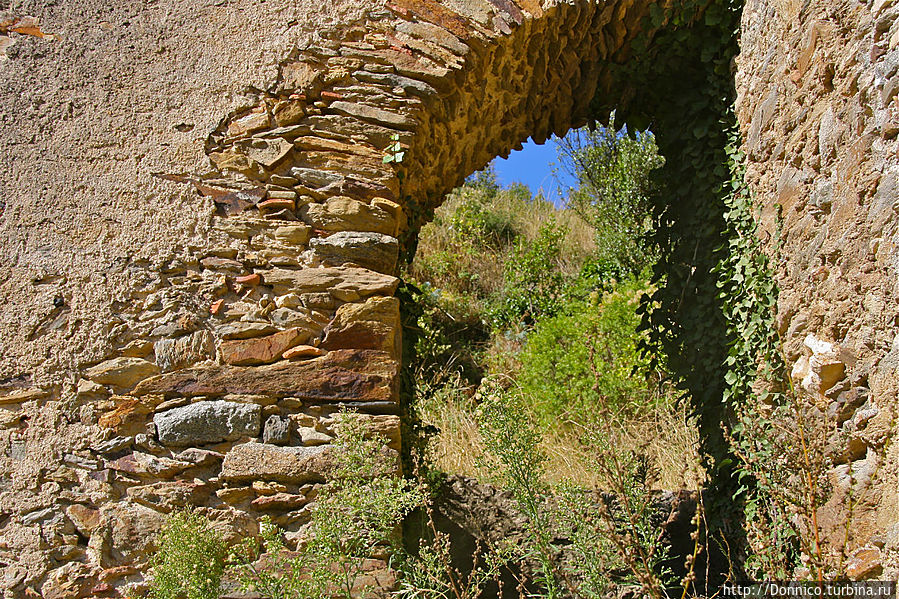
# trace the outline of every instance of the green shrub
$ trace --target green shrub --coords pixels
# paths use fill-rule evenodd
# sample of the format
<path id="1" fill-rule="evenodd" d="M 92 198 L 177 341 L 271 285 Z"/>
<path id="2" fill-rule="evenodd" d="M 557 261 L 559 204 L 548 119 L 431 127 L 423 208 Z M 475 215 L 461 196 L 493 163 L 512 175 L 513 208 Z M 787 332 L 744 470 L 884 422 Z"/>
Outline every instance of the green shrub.
<path id="1" fill-rule="evenodd" d="M 365 572 L 365 562 L 376 553 L 398 551 L 401 545 L 400 524 L 408 513 L 424 504 L 425 497 L 420 489 L 394 472 L 388 456 L 383 452 L 386 441 L 381 435 L 368 436 L 364 421 L 346 412 L 339 416 L 336 466 L 328 486 L 321 491 L 311 507 L 311 519 L 307 527 L 308 539 L 295 556 L 285 556 L 280 530 L 268 523 L 263 526 L 263 550 L 272 555 L 267 568 L 254 563 L 260 548 L 256 540 L 249 540 L 243 547 L 241 563 L 236 568 L 244 590 L 256 589 L 271 599 L 306 599 L 314 597 L 340 597 L 344 599 L 359 599 L 367 594 L 366 589 L 357 589 L 360 578 Z"/>
<path id="2" fill-rule="evenodd" d="M 557 313 L 564 303 L 568 279 L 559 267 L 566 230 L 550 220 L 541 227 L 537 236 L 533 241 L 519 239 L 505 265 L 504 287 L 494 300 L 490 313 L 491 320 L 498 329 L 521 322 L 531 324 L 543 317 Z"/>
<path id="3" fill-rule="evenodd" d="M 651 172 L 666 162 L 659 154 L 652 132 L 630 132 L 625 128 L 616 130 L 613 113 L 609 127 L 601 127 L 593 131 L 585 129 L 570 132 L 559 145 L 559 154 L 563 168 L 573 175 L 577 182 L 568 199 L 568 205 L 595 229 L 596 257 L 634 274 L 655 262 L 655 255 L 642 240 L 651 228 L 651 196 L 656 191 Z"/>
<path id="4" fill-rule="evenodd" d="M 205 517 L 190 511 L 176 511 L 169 516 L 160 533 L 158 540 L 159 549 L 150 562 L 153 572 L 149 595 L 153 599 L 218 599 L 227 549 L 221 535 L 211 525 Z"/>
<path id="5" fill-rule="evenodd" d="M 519 357 L 520 363 L 518 381 L 532 411 L 545 424 L 552 425 L 560 421 L 584 422 L 588 416 L 604 409 L 635 415 L 644 415 L 650 411 L 659 397 L 649 376 L 649 362 L 638 350 L 638 302 L 646 284 L 641 278 L 630 278 L 602 296 L 596 303 L 578 301 L 567 305 L 562 313 L 539 321 L 529 336 Z"/>

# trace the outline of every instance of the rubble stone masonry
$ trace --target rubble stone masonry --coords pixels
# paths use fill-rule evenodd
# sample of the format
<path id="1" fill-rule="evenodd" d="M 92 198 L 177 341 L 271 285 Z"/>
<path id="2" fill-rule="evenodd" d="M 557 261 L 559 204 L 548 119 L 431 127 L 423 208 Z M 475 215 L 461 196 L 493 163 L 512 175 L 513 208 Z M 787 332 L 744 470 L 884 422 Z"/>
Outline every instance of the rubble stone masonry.
<path id="1" fill-rule="evenodd" d="M 348 407 L 389 440 L 384 457 L 399 464 L 401 338 L 398 263 L 435 206 L 464 177 L 533 136 L 539 142 L 585 123 L 593 94 L 627 98 L 606 67 L 624 62 L 650 2 L 643 0 L 489 0 L 301 1 L 297 0 L 16 2 L 0 16 L 0 290 L 0 588 L 10 597 L 118 596 L 126 583 L 137 581 L 166 512 L 193 505 L 233 540 L 256 532 L 260 516 L 270 515 L 295 543 L 316 493 L 334 467 L 335 414 Z M 762 238 L 776 263 L 781 295 L 778 323 L 794 373 L 852 434 L 850 446 L 838 448 L 834 477 L 872 476 L 870 488 L 859 500 L 858 546 L 885 552 L 899 544 L 894 413 L 897 401 L 899 261 L 897 245 L 899 9 L 889 2 L 749 0 L 744 13 L 742 52 L 737 63 L 738 111 L 749 161 L 748 179 L 762 207 Z M 405 156 L 385 163 L 398 140 Z"/>

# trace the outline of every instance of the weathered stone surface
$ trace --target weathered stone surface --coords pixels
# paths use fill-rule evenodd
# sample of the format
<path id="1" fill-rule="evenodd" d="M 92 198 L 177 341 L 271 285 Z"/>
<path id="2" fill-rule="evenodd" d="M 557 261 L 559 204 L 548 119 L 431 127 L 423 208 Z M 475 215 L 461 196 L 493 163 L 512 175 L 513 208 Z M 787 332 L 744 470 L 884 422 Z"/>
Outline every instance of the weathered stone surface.
<path id="1" fill-rule="evenodd" d="M 339 114 L 350 116 L 373 122 L 377 124 L 400 129 L 412 129 L 417 123 L 414 119 L 395 112 L 380 109 L 363 104 L 340 101 L 336 101 L 329 104 L 329 109 Z"/>
<path id="2" fill-rule="evenodd" d="M 193 466 L 200 467 L 211 466 L 219 463 L 224 459 L 224 454 L 214 451 L 196 448 L 188 448 L 175 455 L 174 459 L 192 464 Z"/>
<path id="3" fill-rule="evenodd" d="M 259 529 L 258 522 L 247 513 L 229 506 L 212 508 L 206 507 L 195 508 L 195 512 L 209 519 L 212 523 L 213 528 L 222 533 L 226 545 L 232 545 L 254 536 L 258 535 Z"/>
<path id="4" fill-rule="evenodd" d="M 373 297 L 362 303 L 346 303 L 339 308 L 334 319 L 325 330 L 325 336 L 321 345 L 324 349 L 331 350 L 345 348 L 376 349 L 390 352 L 395 356 L 399 356 L 400 328 L 399 299 L 394 297 Z"/>
<path id="5" fill-rule="evenodd" d="M 220 351 L 222 359 L 226 364 L 239 365 L 252 365 L 265 364 L 280 360 L 283 353 L 293 346 L 307 341 L 312 335 L 313 331 L 303 328 L 295 327 L 272 335 L 242 340 L 223 341 L 220 345 Z"/>
<path id="6" fill-rule="evenodd" d="M 300 209 L 299 213 L 303 220 L 315 228 L 327 231 L 352 231 L 375 232 L 390 235 L 396 235 L 397 223 L 395 217 L 385 210 L 348 197 L 337 196 L 330 198 L 323 203 L 313 203 L 305 205 Z"/>
<path id="7" fill-rule="evenodd" d="M 143 359 L 134 357 L 118 357 L 96 365 L 86 370 L 85 375 L 91 380 L 97 383 L 122 388 L 129 388 L 141 380 L 159 372 L 159 368 L 153 363 Z"/>
<path id="8" fill-rule="evenodd" d="M 280 447 L 269 444 L 251 442 L 234 447 L 225 457 L 221 476 L 223 480 L 234 481 L 249 481 L 259 479 L 272 480 L 289 483 L 302 483 L 326 480 L 333 469 L 333 448 L 329 446 L 311 447 Z"/>
<path id="9" fill-rule="evenodd" d="M 228 126 L 228 134 L 231 136 L 240 136 L 267 128 L 271 125 L 271 120 L 267 111 L 262 107 L 231 121 Z"/>
<path id="10" fill-rule="evenodd" d="M 223 401 L 202 401 L 156 414 L 153 419 L 160 443 L 169 446 L 203 445 L 228 440 L 236 440 L 247 436 L 256 437 L 260 432 L 261 409 L 260 405 Z"/>
<path id="11" fill-rule="evenodd" d="M 361 421 L 364 426 L 366 438 L 371 438 L 375 436 L 381 436 L 388 440 L 388 447 L 398 452 L 400 451 L 401 443 L 401 421 L 398 415 L 377 415 L 358 413 L 348 413 L 337 418 L 337 421 L 333 428 L 339 437 L 342 425 L 342 419 L 351 419 Z"/>
<path id="12" fill-rule="evenodd" d="M 112 558 L 120 563 L 145 559 L 150 553 L 156 549 L 156 537 L 164 522 L 164 515 L 160 512 L 128 500 L 122 502 L 105 504 L 101 509 L 101 514 L 105 527 L 109 529 L 110 553 Z"/>
<path id="13" fill-rule="evenodd" d="M 216 491 L 216 496 L 218 497 L 224 502 L 231 505 L 235 505 L 243 502 L 249 500 L 255 496 L 254 492 L 251 488 L 243 486 L 237 487 L 226 487 Z"/>
<path id="14" fill-rule="evenodd" d="M 264 336 L 277 332 L 277 328 L 269 323 L 249 322 L 237 322 L 225 324 L 219 327 L 216 331 L 223 340 L 246 339 Z"/>
<path id="15" fill-rule="evenodd" d="M 883 569 L 883 558 L 881 550 L 876 547 L 868 547 L 857 550 L 851 557 L 846 566 L 846 573 L 851 580 L 858 580 L 873 579 L 881 573 Z"/>
<path id="16" fill-rule="evenodd" d="M 162 481 L 146 485 L 128 488 L 126 494 L 129 498 L 138 503 L 167 513 L 175 509 L 193 506 L 202 505 L 211 494 L 212 489 L 209 483 L 189 481 Z"/>
<path id="17" fill-rule="evenodd" d="M 321 326 L 308 317 L 308 310 L 296 310 L 285 307 L 280 307 L 268 314 L 273 323 L 283 327 L 299 327 L 307 331 L 310 337 L 315 335 L 321 330 Z"/>
<path id="18" fill-rule="evenodd" d="M 335 265 L 339 265 L 351 262 L 368 269 L 384 273 L 392 273 L 396 266 L 399 248 L 396 238 L 383 234 L 368 232 L 344 231 L 336 233 L 324 238 L 313 239 L 310 244 L 315 254 L 322 262 Z"/>
<path id="19" fill-rule="evenodd" d="M 319 357 L 325 354 L 327 352 L 320 348 L 308 345 L 299 345 L 284 352 L 283 357 L 285 359 L 299 359 Z"/>
<path id="20" fill-rule="evenodd" d="M 269 481 L 257 480 L 252 482 L 251 487 L 257 495 L 273 495 L 282 492 L 287 492 L 288 488 L 286 485 L 277 482 Z"/>
<path id="21" fill-rule="evenodd" d="M 166 339 L 158 341 L 154 344 L 154 352 L 157 365 L 162 371 L 166 371 L 186 366 L 212 358 L 214 354 L 214 342 L 210 331 L 202 330 L 183 337 L 172 339 Z"/>
<path id="22" fill-rule="evenodd" d="M 275 493 L 277 494 L 255 498 L 251 503 L 252 507 L 261 511 L 270 511 L 291 510 L 301 508 L 310 501 L 303 495 L 284 493 Z"/>
<path id="23" fill-rule="evenodd" d="M 41 599 L 78 599 L 91 596 L 91 590 L 96 582 L 96 570 L 85 563 L 70 562 L 52 571 L 45 582 L 41 587 Z"/>
<path id="24" fill-rule="evenodd" d="M 195 396 L 199 395 L 216 396 L 227 394 L 288 396 L 316 402 L 376 401 L 396 402 L 398 380 L 398 363 L 388 353 L 374 350 L 336 350 L 316 359 L 301 361 L 285 361 L 259 367 L 215 366 L 192 368 L 160 375 L 144 381 L 132 392 L 138 396 L 155 394 Z"/>
<path id="25" fill-rule="evenodd" d="M 191 467 L 192 464 L 164 457 L 158 457 L 153 455 L 135 451 L 133 453 L 106 463 L 106 467 L 118 471 L 143 477 L 168 477 L 173 476 Z"/>
<path id="26" fill-rule="evenodd" d="M 305 89 L 311 87 L 318 79 L 325 69 L 322 65 L 316 64 L 310 61 L 293 61 L 285 64 L 282 69 L 282 73 L 285 87 L 289 89 Z"/>
<path id="27" fill-rule="evenodd" d="M 239 142 L 235 145 L 251 160 L 254 161 L 267 168 L 270 168 L 285 158 L 289 152 L 293 149 L 293 144 L 286 140 L 281 138 L 267 139 L 260 139 L 256 138 L 245 142 Z"/>
<path id="28" fill-rule="evenodd" d="M 838 349 L 831 343 L 818 339 L 813 335 L 807 335 L 803 344 L 811 351 L 811 356 L 802 356 L 794 363 L 791 374 L 792 378 L 799 381 L 804 389 L 810 393 L 818 395 L 824 393 L 840 380 L 844 378 L 845 370 L 845 365 L 840 358 Z"/>
<path id="29" fill-rule="evenodd" d="M 236 147 L 231 147 L 221 152 L 213 152 L 209 154 L 209 159 L 219 170 L 226 171 L 233 171 L 252 179 L 263 179 L 266 173 L 262 167 L 256 162 L 252 160 L 243 152 Z M 241 210 L 239 205 L 236 211 Z"/>
<path id="30" fill-rule="evenodd" d="M 278 294 L 293 292 L 299 294 L 306 294 L 329 291 L 333 294 L 355 294 L 359 297 L 367 297 L 373 295 L 393 295 L 400 281 L 395 277 L 360 268 L 346 267 L 331 267 L 329 268 L 312 268 L 297 270 L 275 269 L 262 272 L 267 284 L 272 285 Z"/>
<path id="31" fill-rule="evenodd" d="M 259 285 L 262 281 L 261 276 L 257 273 L 253 273 L 240 276 L 234 278 L 234 283 L 241 286 L 246 287 L 254 287 Z"/>
<path id="32" fill-rule="evenodd" d="M 49 396 L 48 392 L 42 389 L 19 389 L 0 395 L 0 405 L 6 405 L 22 403 L 33 400 L 45 398 Z"/>
<path id="33" fill-rule="evenodd" d="M 290 433 L 290 421 L 277 415 L 272 415 L 266 420 L 263 431 L 263 442 L 278 445 L 285 445 L 289 443 Z"/>
<path id="34" fill-rule="evenodd" d="M 66 514 L 81 534 L 87 537 L 100 525 L 100 510 L 91 508 L 81 504 L 71 504 L 66 510 Z"/>
<path id="35" fill-rule="evenodd" d="M 276 239 L 289 243 L 300 245 L 308 242 L 310 238 L 311 229 L 308 225 L 299 224 L 295 225 L 285 225 L 277 227 L 274 231 L 273 234 Z"/>
<path id="36" fill-rule="evenodd" d="M 110 408 L 98 418 L 99 427 L 112 429 L 120 436 L 136 434 L 140 432 L 143 425 L 146 421 L 146 416 L 154 411 L 155 407 L 161 403 L 163 399 L 160 395 L 149 394 L 142 397 L 122 396 L 112 396 L 101 408 Z"/>
<path id="37" fill-rule="evenodd" d="M 313 427 L 307 426 L 302 426 L 297 428 L 297 432 L 303 445 L 308 446 L 317 446 L 331 443 L 334 439 L 334 437 L 323 432 L 317 430 Z"/>
<path id="38" fill-rule="evenodd" d="M 103 398 L 109 394 L 106 388 L 99 384 L 87 379 L 80 379 L 76 391 L 77 399 L 84 400 L 93 400 Z M 0 398 L 0 404 L 4 403 L 3 398 Z"/>
<path id="39" fill-rule="evenodd" d="M 218 257 L 212 257 L 203 258 L 200 262 L 205 269 L 221 271 L 225 271 L 233 273 L 241 273 L 244 269 L 244 265 L 240 262 L 231 259 Z"/>

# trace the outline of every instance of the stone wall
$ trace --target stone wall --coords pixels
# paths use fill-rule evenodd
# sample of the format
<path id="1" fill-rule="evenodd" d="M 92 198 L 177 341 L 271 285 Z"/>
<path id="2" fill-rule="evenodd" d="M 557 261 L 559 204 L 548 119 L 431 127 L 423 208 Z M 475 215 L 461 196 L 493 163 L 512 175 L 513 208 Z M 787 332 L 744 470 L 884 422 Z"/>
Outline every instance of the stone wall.
<path id="1" fill-rule="evenodd" d="M 899 172 L 899 101 L 896 84 L 899 59 L 899 9 L 892 2 L 748 1 L 744 13 L 737 76 L 737 107 L 748 159 L 747 179 L 761 208 L 762 236 L 767 253 L 774 258 L 780 294 L 777 323 L 788 365 L 821 418 L 842 431 L 830 444 L 831 478 L 837 490 L 822 515 L 834 546 L 842 545 L 843 523 L 851 518 L 850 552 L 859 555 L 856 574 L 877 575 L 880 560 L 895 568 L 899 537 L 899 487 L 895 435 L 899 357 L 897 332 L 899 265 L 896 191 Z"/>
<path id="2" fill-rule="evenodd" d="M 636 93 L 608 67 L 625 63 L 648 4 L 640 1 L 409 0 L 326 3 L 246 0 L 200 5 L 191 0 L 119 2 L 112 8 L 85 0 L 60 7 L 17 1 L 0 20 L 2 131 L 2 285 L 0 380 L 0 585 L 9 596 L 114 596 L 138 576 L 165 512 L 194 505 L 233 538 L 255 533 L 258 517 L 271 514 L 296 542 L 318 485 L 325 484 L 334 462 L 335 412 L 349 406 L 385 437 L 387 460 L 401 452 L 399 390 L 400 326 L 397 263 L 444 194 L 471 172 L 532 136 L 539 141 L 585 123 L 594 93 L 619 106 Z M 843 417 L 855 438 L 834 474 L 853 468 L 863 474 L 879 463 L 880 483 L 858 533 L 861 544 L 895 522 L 895 452 L 885 459 L 895 393 L 893 349 L 896 266 L 890 170 L 894 157 L 890 81 L 891 7 L 830 3 L 820 10 L 751 1 L 745 13 L 743 52 L 738 67 L 739 112 L 751 161 L 749 179 L 762 205 L 769 251 L 780 247 L 781 323 L 789 358 L 827 409 Z M 783 234 L 775 232 L 777 203 L 783 206 Z"/>
<path id="3" fill-rule="evenodd" d="M 118 596 L 126 583 L 137 581 L 165 513 L 190 504 L 234 539 L 256 533 L 258 517 L 269 514 L 296 543 L 319 485 L 326 484 L 335 459 L 335 412 L 349 407 L 386 438 L 385 459 L 397 460 L 400 441 L 398 257 L 444 194 L 470 173 L 532 134 L 541 139 L 584 123 L 593 90 L 636 28 L 645 5 L 577 3 L 401 0 L 392 4 L 332 5 L 322 13 L 308 5 L 233 3 L 192 9 L 193 1 L 146 7 L 140 2 L 101 12 L 87 2 L 59 9 L 16 4 L 4 22 L 4 117 L 16 131 L 4 135 L 4 276 L 2 387 L 0 508 L 2 584 L 9 596 Z M 402 161 L 384 161 L 398 140 L 405 153 Z"/>

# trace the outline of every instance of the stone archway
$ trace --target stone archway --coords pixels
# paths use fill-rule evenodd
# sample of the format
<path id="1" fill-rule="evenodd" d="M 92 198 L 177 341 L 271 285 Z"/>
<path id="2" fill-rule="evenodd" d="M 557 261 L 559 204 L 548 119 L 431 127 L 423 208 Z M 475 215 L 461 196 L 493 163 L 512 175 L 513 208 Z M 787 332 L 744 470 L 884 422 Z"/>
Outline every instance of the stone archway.
<path id="1" fill-rule="evenodd" d="M 137 533 L 157 525 L 163 511 L 192 504 L 239 536 L 253 531 L 262 514 L 293 532 L 305 521 L 302 507 L 333 466 L 334 412 L 348 406 L 389 438 L 394 455 L 401 450 L 400 387 L 401 331 L 396 272 L 399 257 L 440 200 L 469 173 L 520 144 L 530 134 L 538 141 L 586 123 L 597 88 L 611 99 L 614 86 L 606 65 L 626 61 L 628 41 L 639 32 L 648 4 L 605 4 L 584 0 L 568 3 L 439 3 L 428 0 L 400 0 L 384 10 L 371 10 L 363 22 L 320 33 L 318 42 L 282 60 L 277 89 L 255 93 L 255 101 L 229 114 L 207 138 L 206 152 L 215 171 L 201 175 L 157 174 L 164 180 L 192 185 L 216 207 L 211 238 L 198 255 L 198 274 L 166 294 L 193 309 L 175 323 L 161 318 L 136 327 L 119 354 L 85 370 L 84 393 L 106 389 L 115 395 L 96 425 L 107 439 L 91 449 L 112 483 L 122 485 L 122 497 L 72 517 L 103 522 L 86 535 L 105 539 L 98 565 L 109 568 L 141 561 L 148 544 L 131 542 Z"/>
<path id="2" fill-rule="evenodd" d="M 114 349 L 101 361 L 73 368 L 71 393 L 25 380 L 0 402 L 32 414 L 60 398 L 89 405 L 82 429 L 54 457 L 46 488 L 0 514 L 0 523 L 29 547 L 28 564 L 35 570 L 9 584 L 39 586 L 46 597 L 72 590 L 105 592 L 124 583 L 152 547 L 151 534 L 167 510 L 194 505 L 236 537 L 256 531 L 256 517 L 267 513 L 293 533 L 304 519 L 302 508 L 331 467 L 335 409 L 348 405 L 389 438 L 391 451 L 400 452 L 400 319 L 396 272 L 398 260 L 442 197 L 468 174 L 532 136 L 539 142 L 586 122 L 596 111 L 589 106 L 599 96 L 603 105 L 625 108 L 646 92 L 622 77 L 631 65 L 631 40 L 654 36 L 645 24 L 653 3 L 519 0 L 398 0 L 371 8 L 361 19 L 319 31 L 312 42 L 279 60 L 277 83 L 225 116 L 205 142 L 212 171 L 158 174 L 172 190 L 176 182 L 192 185 L 216 210 L 207 236 L 183 262 L 129 263 L 138 283 L 143 273 L 164 272 L 166 285 L 137 287 L 138 307 L 116 316 Z M 738 105 L 755 152 L 772 136 L 774 105 L 750 89 Z M 756 49 L 763 47 L 764 2 L 745 17 Z M 770 196 L 800 197 L 805 180 L 784 175 Z M 767 60 L 757 59 L 746 71 L 754 82 L 766 78 Z M 27 442 L 12 441 L 8 448 L 8 464 L 22 458 Z M 32 449 L 51 433 L 46 421 L 28 439 Z M 806 324 L 781 322 L 795 342 Z M 890 229 L 872 251 L 887 253 Z M 399 141 L 403 160 L 386 161 Z M 66 308 L 54 303 L 49 328 Z M 876 29 L 868 18 L 857 19 L 865 33 Z M 890 381 L 880 383 L 880 397 L 896 387 Z M 854 230 L 870 238 L 862 216 Z M 782 278 L 798 290 L 800 280 L 789 273 Z M 878 517 L 879 529 L 894 523 L 890 516 Z M 821 33 L 810 35 L 813 54 Z M 850 392 L 868 383 L 853 380 Z M 60 567 L 59 556 L 76 557 Z M 885 273 L 870 284 L 880 289 Z M 841 282 L 832 295 L 850 288 Z M 53 492 L 64 484 L 67 496 Z"/>

